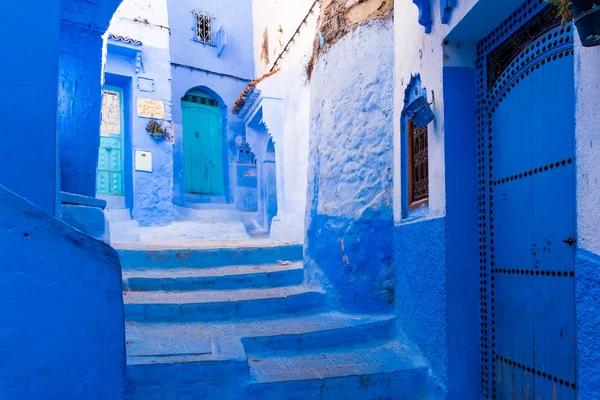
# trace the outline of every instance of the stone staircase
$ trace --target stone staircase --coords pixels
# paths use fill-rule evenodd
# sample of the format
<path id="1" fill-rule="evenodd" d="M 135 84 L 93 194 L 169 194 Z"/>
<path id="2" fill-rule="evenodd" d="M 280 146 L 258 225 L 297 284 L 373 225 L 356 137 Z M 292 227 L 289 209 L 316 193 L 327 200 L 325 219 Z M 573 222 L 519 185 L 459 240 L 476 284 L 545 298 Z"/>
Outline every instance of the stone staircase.
<path id="1" fill-rule="evenodd" d="M 137 221 L 133 220 L 129 209 L 106 209 L 105 215 L 110 224 L 111 242 L 116 243 L 149 242 L 172 242 L 210 240 L 216 240 L 225 241 L 250 239 L 254 237 L 268 237 L 268 232 L 258 231 L 255 222 L 258 217 L 257 212 L 242 212 L 234 210 L 232 205 L 224 204 L 193 205 L 197 208 L 174 206 L 174 220 L 172 224 L 165 226 L 144 227 L 139 225 Z"/>
<path id="2" fill-rule="evenodd" d="M 119 250 L 123 269 L 123 284 L 127 334 L 127 374 L 129 399 L 420 399 L 424 398 L 429 369 L 426 362 L 416 351 L 397 338 L 393 315 L 352 315 L 330 309 L 326 292 L 319 286 L 307 281 L 302 261 L 302 245 L 265 245 L 244 247 L 218 247 L 190 250 L 175 249 L 165 250 Z"/>
<path id="3" fill-rule="evenodd" d="M 105 216 L 109 222 L 110 230 L 111 242 L 136 242 L 141 239 L 137 230 L 139 227 L 138 223 L 131 218 L 131 213 L 130 209 L 124 208 L 105 209 Z"/>

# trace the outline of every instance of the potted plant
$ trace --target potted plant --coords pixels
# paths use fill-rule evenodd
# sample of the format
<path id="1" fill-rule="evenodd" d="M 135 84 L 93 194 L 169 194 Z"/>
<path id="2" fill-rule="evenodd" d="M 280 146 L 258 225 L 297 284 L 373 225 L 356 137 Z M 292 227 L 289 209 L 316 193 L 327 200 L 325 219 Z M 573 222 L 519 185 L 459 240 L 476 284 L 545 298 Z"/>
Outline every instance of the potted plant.
<path id="1" fill-rule="evenodd" d="M 583 46 L 590 47 L 600 45 L 600 0 L 545 0 L 557 8 L 558 14 L 562 17 L 563 25 L 572 18 L 576 26 Z"/>
<path id="2" fill-rule="evenodd" d="M 170 141 L 171 137 L 167 129 L 163 127 L 163 120 L 158 121 L 153 118 L 151 118 L 147 125 L 146 129 L 149 134 L 155 139 L 159 140 L 160 139 L 166 139 Z"/>

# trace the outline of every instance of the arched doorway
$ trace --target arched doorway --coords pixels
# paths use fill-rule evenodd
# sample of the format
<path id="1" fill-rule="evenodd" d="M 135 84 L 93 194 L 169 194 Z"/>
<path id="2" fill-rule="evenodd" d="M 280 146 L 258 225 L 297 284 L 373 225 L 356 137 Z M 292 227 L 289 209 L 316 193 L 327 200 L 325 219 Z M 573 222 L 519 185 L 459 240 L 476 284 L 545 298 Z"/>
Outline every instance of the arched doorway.
<path id="1" fill-rule="evenodd" d="M 275 149 L 273 140 L 270 137 L 266 148 L 265 159 L 263 163 L 263 191 L 264 189 L 263 213 L 265 220 L 265 227 L 269 232 L 270 230 L 273 218 L 277 215 L 278 210 L 277 199 L 276 163 L 275 154 Z"/>
<path id="2" fill-rule="evenodd" d="M 575 399 L 577 386 L 577 352 L 575 270 L 576 235 L 575 218 L 575 114 L 573 28 L 570 24 L 563 27 L 554 9 L 541 2 L 529 0 L 479 44 L 479 149 L 479 176 L 480 194 L 480 249 L 481 306 L 486 312 L 482 316 L 482 379 L 484 394 L 493 393 L 494 398 Z"/>
<path id="3" fill-rule="evenodd" d="M 184 162 L 185 191 L 188 193 L 199 194 L 220 195 L 224 193 L 223 152 L 222 117 L 218 101 L 209 94 L 200 90 L 189 90 L 182 99 Z"/>

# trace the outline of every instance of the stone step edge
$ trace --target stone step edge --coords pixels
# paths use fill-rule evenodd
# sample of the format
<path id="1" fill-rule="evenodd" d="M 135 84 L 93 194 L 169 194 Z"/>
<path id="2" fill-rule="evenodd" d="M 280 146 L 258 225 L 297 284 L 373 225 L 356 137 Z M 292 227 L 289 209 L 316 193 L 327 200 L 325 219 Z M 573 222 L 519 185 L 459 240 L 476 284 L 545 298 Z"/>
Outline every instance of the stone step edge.
<path id="1" fill-rule="evenodd" d="M 171 290 L 184 291 L 207 290 L 222 290 L 271 288 L 302 284 L 305 280 L 303 262 L 297 262 L 286 265 L 273 264 L 250 266 L 229 266 L 214 268 L 188 268 L 180 270 L 176 269 L 154 270 L 129 270 L 123 271 L 122 287 L 124 291 L 166 291 Z M 178 275 L 177 271 L 181 271 Z"/>
<path id="2" fill-rule="evenodd" d="M 389 341 L 395 337 L 397 331 L 396 326 L 396 317 L 392 315 L 383 315 L 379 314 L 354 325 L 349 324 L 322 329 L 317 329 L 306 332 L 295 332 L 264 335 L 244 336 L 241 340 L 247 355 L 262 356 L 267 354 L 292 355 L 298 351 L 309 352 L 321 349 L 333 349 L 351 346 L 362 343 L 369 342 Z M 293 346 L 303 346 L 303 349 L 293 348 Z"/>
<path id="3" fill-rule="evenodd" d="M 268 246 L 211 247 L 203 248 L 176 248 L 171 249 L 159 248 L 142 248 L 129 244 L 130 249 L 123 249 L 128 245 L 125 243 L 113 243 L 113 247 L 117 248 L 121 260 L 121 264 L 124 270 L 155 269 L 186 268 L 211 268 L 229 266 L 258 265 L 287 261 L 295 262 L 303 260 L 303 244 L 287 244 Z"/>
<path id="4" fill-rule="evenodd" d="M 314 381 L 318 382 L 326 380 L 348 377 L 355 377 L 395 373 L 399 373 L 416 370 L 421 370 L 426 377 L 429 373 L 429 366 L 424 358 L 413 348 L 407 344 L 403 344 L 406 348 L 407 353 L 405 362 L 411 365 L 401 365 L 395 364 L 393 366 L 380 366 L 381 370 L 374 372 L 357 373 L 353 372 L 345 374 L 340 370 L 340 375 L 335 375 L 320 377 L 306 375 L 306 379 L 296 377 L 288 379 L 288 377 L 281 375 L 278 380 L 273 375 L 269 378 L 260 378 L 251 372 L 249 379 L 249 384 L 258 385 L 266 385 L 270 384 Z M 399 343 L 399 339 L 378 340 L 366 342 L 364 346 L 352 345 L 329 349 L 317 349 L 294 354 L 279 356 L 276 354 L 254 359 L 249 355 L 248 360 L 250 370 L 263 367 L 277 358 L 285 358 L 298 367 L 301 363 L 301 358 L 310 355 L 318 355 L 323 356 L 323 360 L 331 359 L 333 355 L 347 354 L 356 351 L 359 347 L 382 351 L 379 347 L 384 347 L 386 344 Z M 350 363 L 338 364 L 341 365 L 354 365 Z M 323 361 L 324 364 L 329 361 Z"/>
<path id="5" fill-rule="evenodd" d="M 312 294 L 326 295 L 326 293 L 321 287 L 303 284 L 272 288 L 260 288 L 258 289 L 250 288 L 227 290 L 216 290 L 176 291 L 134 292 L 124 292 L 124 305 L 205 305 L 244 302 L 249 302 L 265 300 L 285 299 L 301 295 Z M 173 301 L 172 297 L 179 297 L 181 301 Z M 137 300 L 136 297 L 144 297 L 147 299 L 141 299 Z M 160 301 L 165 299 L 169 302 Z M 272 292 L 282 292 L 281 294 Z M 231 297 L 226 297 L 227 293 Z"/>
<path id="6" fill-rule="evenodd" d="M 126 321 L 137 322 L 157 322 L 168 323 L 204 321 L 231 321 L 256 318 L 303 313 L 318 312 L 326 309 L 328 300 L 326 293 L 317 289 L 308 290 L 267 297 L 263 296 L 229 299 L 190 299 L 189 302 L 181 301 L 166 303 L 158 301 L 150 302 L 140 298 L 135 302 L 124 303 Z M 205 291 L 214 295 L 220 291 Z M 254 291 L 265 291 L 274 289 L 257 289 Z"/>
<path id="7" fill-rule="evenodd" d="M 322 337 L 330 337 L 334 339 L 340 335 L 344 336 L 353 331 L 363 331 L 368 328 L 383 324 L 394 324 L 396 317 L 392 315 L 382 314 L 360 315 L 363 319 L 356 325 L 348 325 L 349 319 L 345 321 L 343 325 L 324 329 L 313 327 L 311 331 L 282 333 L 274 333 L 270 335 L 256 335 L 236 337 L 232 336 L 210 336 L 211 346 L 211 353 L 205 354 L 184 354 L 174 355 L 160 354 L 127 356 L 127 359 L 137 364 L 155 363 L 166 364 L 185 362 L 228 361 L 233 359 L 247 361 L 247 357 L 255 357 L 262 354 L 255 351 L 257 346 L 251 343 L 253 339 L 274 338 L 278 339 L 283 337 L 290 338 L 304 338 L 312 340 L 315 335 L 321 336 L 321 340 L 314 343 L 318 345 L 303 350 L 304 353 L 320 350 L 331 350 L 341 347 L 348 347 L 360 343 L 373 343 L 391 341 L 395 336 L 395 329 L 386 328 L 380 336 L 365 339 L 337 342 L 329 345 Z M 289 320 L 306 316 L 299 314 L 295 316 L 290 316 L 280 319 Z M 325 312 L 320 314 L 325 316 L 330 313 Z M 251 323 L 252 319 L 245 322 Z M 348 313 L 348 317 L 353 316 Z"/>
<path id="8" fill-rule="evenodd" d="M 332 376 L 318 378 L 289 380 L 285 381 L 256 381 L 250 378 L 244 387 L 243 397 L 249 399 L 276 398 L 310 399 L 315 398 L 331 399 L 354 398 L 368 400 L 375 400 L 392 398 L 406 400 L 431 399 L 442 399 L 446 396 L 430 397 L 426 389 L 430 379 L 426 366 L 416 366 L 409 370 L 384 371 L 369 373 Z M 292 392 L 295 397 L 288 397 Z M 392 397 L 390 392 L 394 391 Z"/>
<path id="9" fill-rule="evenodd" d="M 212 351 L 210 354 L 194 355 L 143 355 L 127 356 L 127 366 L 171 364 L 194 363 L 219 362 L 228 362 L 247 363 L 247 357 L 245 351 L 239 338 L 227 337 L 212 337 L 211 342 Z"/>
<path id="10" fill-rule="evenodd" d="M 125 270 L 122 272 L 123 280 L 135 278 L 140 279 L 174 279 L 197 278 L 215 278 L 241 276 L 259 274 L 304 270 L 304 266 L 302 261 L 297 261 L 293 262 L 283 262 L 283 264 L 275 263 L 256 264 L 244 265 L 226 265 L 218 267 L 184 268 L 175 269 L 171 268 L 165 269 L 143 269 Z M 219 270 L 225 270 L 226 274 L 219 275 L 210 273 Z M 189 274 L 176 275 L 176 271 L 184 271 Z M 251 270 L 255 268 L 261 268 L 264 270 Z"/>

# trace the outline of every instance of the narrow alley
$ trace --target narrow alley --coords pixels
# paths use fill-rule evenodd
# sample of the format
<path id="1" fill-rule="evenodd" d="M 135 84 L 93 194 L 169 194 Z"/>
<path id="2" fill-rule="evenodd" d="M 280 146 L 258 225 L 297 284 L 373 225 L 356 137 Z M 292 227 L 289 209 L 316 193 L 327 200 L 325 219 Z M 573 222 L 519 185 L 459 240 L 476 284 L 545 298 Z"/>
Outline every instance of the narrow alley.
<path id="1" fill-rule="evenodd" d="M 0 157 L 0 289 L 5 305 L 0 313 L 0 400 L 213 400 L 600 400 L 600 229 L 600 77 L 600 5 L 591 0 L 22 0 L 0 2 L 3 16 L 0 115 L 7 129 Z"/>

